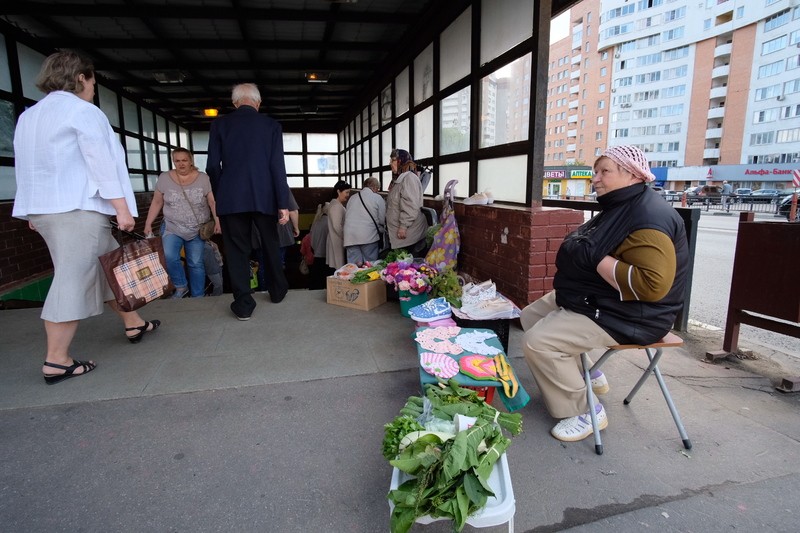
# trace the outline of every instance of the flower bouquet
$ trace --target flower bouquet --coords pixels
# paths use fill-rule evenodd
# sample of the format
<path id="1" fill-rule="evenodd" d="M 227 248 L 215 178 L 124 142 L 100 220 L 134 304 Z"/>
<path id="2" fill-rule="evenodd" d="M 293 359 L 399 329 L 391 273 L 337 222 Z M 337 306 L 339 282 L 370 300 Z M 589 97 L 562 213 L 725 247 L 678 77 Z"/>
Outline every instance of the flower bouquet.
<path id="1" fill-rule="evenodd" d="M 414 264 L 413 257 L 409 254 L 404 255 L 399 255 L 394 261 L 387 263 L 385 267 L 381 272 L 380 277 L 389 284 L 394 286 L 395 290 L 401 292 L 406 291 L 413 295 L 426 294 L 432 290 L 431 278 L 436 275 L 436 270 L 429 266 L 424 264 Z"/>

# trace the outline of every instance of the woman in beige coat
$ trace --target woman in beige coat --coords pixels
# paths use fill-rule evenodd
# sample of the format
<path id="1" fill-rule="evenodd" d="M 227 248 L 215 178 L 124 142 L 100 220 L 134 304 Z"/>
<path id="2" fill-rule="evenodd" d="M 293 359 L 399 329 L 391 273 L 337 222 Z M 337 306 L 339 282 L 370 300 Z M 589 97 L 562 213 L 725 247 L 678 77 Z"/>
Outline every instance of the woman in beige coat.
<path id="1" fill-rule="evenodd" d="M 404 248 L 416 256 L 423 255 L 426 245 L 426 232 L 428 228 L 427 221 L 421 210 L 423 206 L 423 194 L 422 185 L 416 170 L 416 165 L 408 151 L 396 149 L 391 152 L 391 167 L 393 174 L 399 175 L 392 181 L 387 198 L 386 221 L 392 249 Z"/>
<path id="2" fill-rule="evenodd" d="M 326 245 L 326 262 L 329 267 L 337 269 L 347 264 L 344 243 L 344 224 L 346 211 L 345 206 L 348 200 L 351 188 L 350 184 L 341 180 L 334 185 L 333 194 L 333 198 L 328 208 L 328 235 Z"/>

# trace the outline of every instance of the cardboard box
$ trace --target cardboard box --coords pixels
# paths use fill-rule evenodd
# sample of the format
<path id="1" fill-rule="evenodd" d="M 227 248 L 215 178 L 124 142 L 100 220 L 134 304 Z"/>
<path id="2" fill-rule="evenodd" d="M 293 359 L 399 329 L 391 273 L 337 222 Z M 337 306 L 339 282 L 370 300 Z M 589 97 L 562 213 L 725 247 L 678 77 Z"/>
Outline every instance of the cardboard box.
<path id="1" fill-rule="evenodd" d="M 361 284 L 354 284 L 349 281 L 335 278 L 336 277 L 327 277 L 327 303 L 353 309 L 368 311 L 386 302 L 386 283 L 382 280 L 376 280 Z"/>

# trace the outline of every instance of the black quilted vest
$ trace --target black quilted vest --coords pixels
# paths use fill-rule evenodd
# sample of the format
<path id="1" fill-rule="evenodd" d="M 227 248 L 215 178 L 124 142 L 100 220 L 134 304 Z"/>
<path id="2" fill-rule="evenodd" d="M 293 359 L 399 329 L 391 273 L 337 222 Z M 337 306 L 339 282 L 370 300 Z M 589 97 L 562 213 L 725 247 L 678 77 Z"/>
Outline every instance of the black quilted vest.
<path id="1" fill-rule="evenodd" d="M 559 249 L 556 260 L 557 272 L 554 279 L 557 305 L 591 318 L 620 344 L 649 344 L 660 340 L 671 328 L 684 300 L 689 259 L 684 223 L 673 207 L 658 194 L 642 183 L 616 190 L 599 197 L 598 201 L 603 209 L 599 214 L 568 235 Z M 674 244 L 677 256 L 676 275 L 671 289 L 665 297 L 658 302 L 621 301 L 617 290 L 608 284 L 596 271 L 596 266 L 604 256 L 609 255 L 633 232 L 642 229 L 656 229 L 668 235 Z"/>

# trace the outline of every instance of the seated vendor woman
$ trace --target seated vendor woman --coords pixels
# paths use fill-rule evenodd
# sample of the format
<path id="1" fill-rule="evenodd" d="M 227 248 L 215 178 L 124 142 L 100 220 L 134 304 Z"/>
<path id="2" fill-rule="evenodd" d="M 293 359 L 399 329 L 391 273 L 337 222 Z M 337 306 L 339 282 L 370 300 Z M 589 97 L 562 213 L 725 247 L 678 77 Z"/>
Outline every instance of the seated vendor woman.
<path id="1" fill-rule="evenodd" d="M 658 341 L 670 330 L 684 299 L 689 258 L 684 223 L 675 210 L 647 185 L 654 177 L 643 152 L 634 146 L 615 146 L 607 149 L 595 162 L 592 181 L 602 211 L 566 237 L 557 254 L 554 290 L 526 307 L 521 314 L 521 323 L 524 330 L 523 351 L 550 415 L 560 420 L 550 431 L 560 441 L 578 441 L 591 435 L 593 431 L 590 417 L 580 353 L 619 344 L 650 344 Z M 608 381 L 601 372 L 592 378 L 593 395 L 609 391 Z M 599 428 L 604 429 L 609 423 L 601 402 L 595 402 Z"/>

